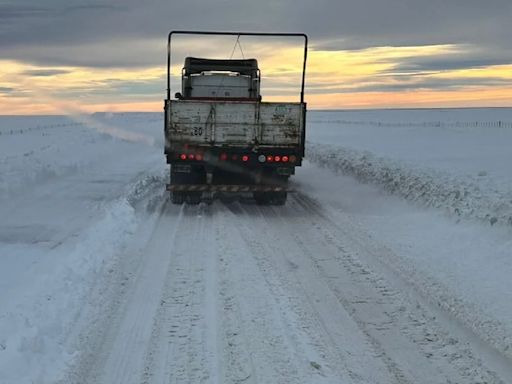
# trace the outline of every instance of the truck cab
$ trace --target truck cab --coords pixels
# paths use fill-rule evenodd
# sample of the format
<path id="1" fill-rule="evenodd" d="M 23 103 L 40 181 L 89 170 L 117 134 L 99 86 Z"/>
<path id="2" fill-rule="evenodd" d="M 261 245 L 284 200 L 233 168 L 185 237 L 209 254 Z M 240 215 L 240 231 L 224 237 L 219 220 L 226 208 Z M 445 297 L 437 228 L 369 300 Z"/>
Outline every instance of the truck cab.
<path id="1" fill-rule="evenodd" d="M 224 60 L 187 57 L 182 72 L 182 86 L 181 99 L 234 99 L 257 100 L 260 98 L 260 73 L 256 59 L 232 60 Z"/>

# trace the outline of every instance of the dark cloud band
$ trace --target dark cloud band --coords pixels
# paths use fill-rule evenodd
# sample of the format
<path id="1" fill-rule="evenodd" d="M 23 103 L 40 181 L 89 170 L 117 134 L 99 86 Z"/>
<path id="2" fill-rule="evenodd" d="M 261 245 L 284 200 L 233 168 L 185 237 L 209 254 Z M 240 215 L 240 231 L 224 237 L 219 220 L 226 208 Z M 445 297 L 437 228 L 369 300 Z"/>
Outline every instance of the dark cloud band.
<path id="1" fill-rule="evenodd" d="M 122 1 L 122 7 L 118 1 L 77 1 L 72 4 L 67 0 L 46 0 L 43 7 L 40 0 L 25 0 L 21 6 L 18 2 L 11 2 L 0 6 L 0 20 L 4 25 L 0 29 L 0 51 L 11 58 L 28 61 L 43 61 L 40 52 L 53 47 L 58 53 L 52 57 L 54 64 L 69 63 L 70 57 L 61 47 L 87 47 L 101 45 L 106 55 L 114 48 L 112 44 L 147 39 L 161 39 L 163 45 L 169 29 L 204 29 L 306 32 L 311 35 L 312 44 L 319 49 L 339 50 L 344 49 L 358 49 L 377 46 L 402 46 L 438 44 L 471 44 L 496 53 L 512 51 L 512 40 L 508 34 L 512 3 L 508 0 L 450 0 L 317 0 L 313 2 L 302 0 L 262 0 L 258 2 L 251 0 L 226 0 L 220 1 L 186 0 L 151 0 L 143 2 L 132 0 Z M 109 60 L 112 66 L 131 65 L 131 61 L 119 53 L 122 60 Z M 93 57 L 97 57 L 99 66 L 105 66 L 105 61 L 98 55 L 91 56 L 84 52 L 88 59 L 88 65 L 94 65 Z M 162 63 L 156 48 L 149 58 L 153 66 Z M 135 48 L 131 53 L 133 62 L 140 62 L 140 53 Z"/>

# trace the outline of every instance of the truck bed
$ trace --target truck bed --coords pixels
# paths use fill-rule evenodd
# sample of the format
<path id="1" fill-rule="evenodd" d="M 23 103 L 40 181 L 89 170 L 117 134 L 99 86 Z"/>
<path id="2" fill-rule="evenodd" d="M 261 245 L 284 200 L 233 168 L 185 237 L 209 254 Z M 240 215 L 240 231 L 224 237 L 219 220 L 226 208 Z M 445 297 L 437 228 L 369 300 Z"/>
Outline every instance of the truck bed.
<path id="1" fill-rule="evenodd" d="M 304 133 L 305 103 L 259 102 L 251 101 L 172 100 L 166 105 L 166 131 L 167 145 L 172 147 L 185 143 L 191 145 L 223 146 L 303 148 Z"/>

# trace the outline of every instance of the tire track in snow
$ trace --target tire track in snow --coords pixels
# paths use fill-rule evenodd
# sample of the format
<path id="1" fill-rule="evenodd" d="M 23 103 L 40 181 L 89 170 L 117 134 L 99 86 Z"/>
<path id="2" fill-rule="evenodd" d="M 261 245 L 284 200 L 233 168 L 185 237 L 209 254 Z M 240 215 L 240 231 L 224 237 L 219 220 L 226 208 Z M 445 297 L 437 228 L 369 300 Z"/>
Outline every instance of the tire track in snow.
<path id="1" fill-rule="evenodd" d="M 258 384 L 258 373 L 250 350 L 251 338 L 247 331 L 242 313 L 242 304 L 240 300 L 240 291 L 237 287 L 240 281 L 244 281 L 243 276 L 237 270 L 240 254 L 235 250 L 239 250 L 237 243 L 240 239 L 230 239 L 231 225 L 224 212 L 219 212 L 215 224 L 216 247 L 219 253 L 219 309 L 221 313 L 221 328 L 218 333 L 222 336 L 222 347 L 223 383 L 237 383 Z"/>
<path id="2" fill-rule="evenodd" d="M 310 344 L 325 353 L 329 348 L 325 340 L 336 339 L 330 359 L 345 365 L 342 371 L 346 377 L 348 372 L 353 382 L 379 382 L 399 383 L 422 382 L 427 378 L 432 383 L 481 381 L 491 383 L 501 383 L 500 378 L 480 361 L 478 355 L 464 339 L 459 340 L 447 331 L 444 323 L 436 320 L 436 314 L 431 313 L 428 306 L 417 300 L 417 293 L 401 291 L 377 265 L 366 265 L 359 256 L 371 250 L 367 247 L 355 242 L 350 227 L 342 230 L 323 213 L 321 208 L 306 197 L 299 196 L 292 200 L 289 207 L 280 208 L 233 204 L 227 206 L 234 216 L 233 221 L 247 245 L 247 251 L 256 259 L 274 298 L 283 309 L 283 322 L 293 331 L 288 335 L 298 351 L 301 347 L 296 338 L 305 329 L 309 329 Z M 353 330 L 349 323 L 354 323 L 360 336 L 359 343 L 364 346 L 362 350 L 353 344 L 347 355 L 361 353 L 373 357 L 374 362 L 367 358 L 363 359 L 365 368 L 357 372 L 359 361 L 343 358 L 342 348 L 344 344 L 339 335 Z M 372 367 L 377 373 L 384 363 L 388 374 L 369 377 Z M 343 323 L 343 327 L 336 329 L 331 318 L 334 313 Z M 316 320 L 317 325 L 302 327 L 308 316 Z M 286 314 L 287 309 L 296 313 L 297 317 Z M 323 342 L 318 343 L 318 333 L 323 334 Z M 328 299 L 334 295 L 338 305 Z M 331 329 L 327 329 L 322 324 L 331 324 Z M 329 365 L 329 353 L 324 360 Z M 307 338 L 302 335 L 302 346 Z M 325 299 L 329 305 L 319 303 Z M 248 220 L 239 218 L 244 215 Z"/>
<path id="3" fill-rule="evenodd" d="M 401 278 L 394 273 L 390 276 L 382 267 L 373 254 L 379 247 L 369 239 L 361 240 L 360 228 L 352 228 L 347 221 L 343 228 L 329 218 L 315 201 L 304 195 L 298 194 L 293 202 L 318 218 L 318 224 L 314 228 L 318 236 L 313 237 L 339 250 L 339 256 L 329 262 L 317 261 L 316 266 L 321 273 L 331 274 L 336 270 L 340 271 L 339 265 L 348 272 L 352 280 L 350 287 L 360 287 L 356 291 L 343 289 L 331 280 L 332 291 L 336 293 L 342 303 L 354 314 L 354 319 L 360 324 L 361 328 L 390 352 L 394 343 L 401 338 L 404 340 L 403 349 L 408 343 L 414 345 L 421 353 L 421 363 L 415 365 L 422 367 L 432 365 L 448 379 L 457 382 L 473 382 L 474 380 L 489 383 L 503 383 L 499 376 L 481 361 L 481 346 L 469 343 L 464 337 L 466 332 L 451 332 L 460 327 L 442 316 L 427 303 L 413 290 L 405 291 L 408 287 L 400 283 Z M 384 310 L 388 319 L 381 322 L 369 321 L 371 313 L 379 306 Z M 358 298 L 361 292 L 371 292 L 376 290 L 377 294 Z M 395 334 L 391 339 L 386 334 L 393 329 Z M 315 247 L 308 243 L 309 254 Z M 358 299 L 350 300 L 350 291 Z M 434 376 L 429 375 L 429 382 L 434 382 Z M 407 362 L 408 355 L 399 359 Z M 301 239 L 296 237 L 297 242 L 301 244 Z M 503 374 L 511 375 L 509 370 Z M 438 382 L 444 382 L 441 376 Z M 365 264 L 371 260 L 372 265 Z"/>
<path id="4" fill-rule="evenodd" d="M 226 205 L 222 207 L 227 238 L 230 246 L 225 248 L 224 256 L 230 271 L 225 281 L 229 281 L 232 300 L 235 304 L 239 324 L 243 327 L 242 344 L 241 348 L 247 348 L 248 362 L 247 371 L 252 370 L 252 376 L 247 375 L 247 381 L 258 383 L 282 383 L 324 382 L 311 366 L 310 362 L 298 348 L 290 336 L 290 330 L 281 306 L 281 298 L 283 294 L 277 285 L 269 282 L 269 273 L 254 255 L 262 250 L 253 248 L 255 244 L 246 235 L 247 230 L 251 231 L 247 222 L 239 217 L 239 203 Z M 243 376 L 236 380 L 227 382 L 242 382 Z"/>
<path id="5" fill-rule="evenodd" d="M 379 357 L 380 353 L 374 350 L 367 340 L 359 331 L 344 308 L 339 306 L 334 296 L 316 274 L 307 276 L 308 282 L 304 281 L 304 277 L 300 271 L 304 266 L 297 261 L 296 257 L 301 251 L 284 230 L 291 222 L 290 218 L 297 214 L 288 212 L 283 218 L 282 208 L 240 206 L 240 212 L 252 221 L 253 226 L 242 233 L 242 237 L 251 245 L 252 255 L 256 258 L 269 286 L 273 287 L 273 294 L 277 299 L 279 307 L 283 308 L 283 317 L 288 326 L 288 336 L 302 356 L 303 365 L 310 365 L 320 372 L 327 382 L 370 383 L 386 383 L 405 382 L 396 380 L 386 372 L 386 366 Z M 315 251 L 321 253 L 322 247 Z M 314 375 L 309 381 L 315 381 Z M 283 230 L 274 231 L 275 227 Z M 364 368 L 360 363 L 364 360 Z M 298 229 L 293 225 L 292 230 Z"/>
<path id="6" fill-rule="evenodd" d="M 217 330 L 218 326 L 217 315 L 217 306 L 216 257 L 210 248 L 213 239 L 210 207 L 184 207 L 184 219 L 170 251 L 171 261 L 160 300 L 160 306 L 154 322 L 152 334 L 146 354 L 144 370 L 141 379 L 141 383 L 160 383 L 165 382 L 188 383 L 219 383 L 219 354 Z"/>
<path id="7" fill-rule="evenodd" d="M 454 337 L 414 292 L 403 292 L 371 256 L 377 244 L 363 244 L 359 230 L 346 221 L 340 226 L 313 200 L 301 194 L 292 196 L 286 207 L 263 207 L 252 204 L 214 202 L 211 206 L 166 206 L 141 257 L 145 258 L 135 280 L 125 294 L 127 298 L 109 330 L 94 363 L 87 366 L 94 372 L 75 382 L 100 383 L 252 383 L 382 383 L 422 383 L 471 382 L 502 383 L 497 375 L 487 369 L 465 340 Z"/>
<path id="8" fill-rule="evenodd" d="M 98 348 L 92 361 L 84 361 L 85 365 L 81 367 L 81 373 L 76 376 L 77 383 L 138 383 L 137 378 L 141 369 L 146 344 L 151 332 L 151 320 L 155 315 L 159 296 L 164 281 L 163 277 L 169 265 L 169 259 L 161 252 L 163 247 L 169 248 L 178 232 L 183 216 L 183 210 L 179 210 L 176 221 L 169 220 L 165 213 L 169 209 L 166 203 L 163 207 L 155 226 L 155 230 L 145 249 L 138 255 L 145 259 L 131 284 L 122 298 L 123 302 L 117 313 L 113 318 L 108 330 L 95 336 L 104 338 L 98 341 L 89 341 L 97 344 Z M 166 241 L 155 241 L 155 238 L 162 238 L 165 231 L 171 231 L 165 235 Z M 90 335 L 93 339 L 95 335 Z"/>

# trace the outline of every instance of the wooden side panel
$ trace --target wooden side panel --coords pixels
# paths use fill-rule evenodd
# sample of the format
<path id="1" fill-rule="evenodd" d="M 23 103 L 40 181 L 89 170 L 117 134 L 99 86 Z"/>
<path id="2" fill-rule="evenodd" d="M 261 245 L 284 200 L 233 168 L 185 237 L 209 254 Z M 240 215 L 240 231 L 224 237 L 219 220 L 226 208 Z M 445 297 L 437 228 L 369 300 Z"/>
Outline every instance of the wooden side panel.
<path id="1" fill-rule="evenodd" d="M 205 101 L 172 101 L 169 105 L 169 119 L 167 133 L 170 143 L 208 144 L 218 146 L 225 145 L 242 146 L 265 145 L 274 146 L 297 146 L 301 144 L 301 135 L 304 125 L 302 112 L 304 105 L 297 103 L 261 103 Z"/>

